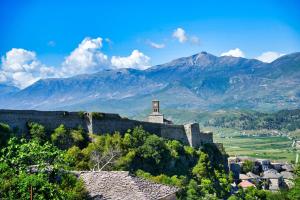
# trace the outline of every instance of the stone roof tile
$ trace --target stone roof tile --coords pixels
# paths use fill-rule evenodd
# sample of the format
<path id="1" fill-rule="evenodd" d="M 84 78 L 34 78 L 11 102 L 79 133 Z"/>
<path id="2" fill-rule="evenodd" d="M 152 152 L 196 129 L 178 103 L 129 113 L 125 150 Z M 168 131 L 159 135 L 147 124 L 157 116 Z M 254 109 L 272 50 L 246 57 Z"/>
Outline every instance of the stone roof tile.
<path id="1" fill-rule="evenodd" d="M 131 200 L 135 199 L 144 200 L 161 199 L 167 196 L 171 195 L 175 193 L 179 190 L 178 188 L 152 182 L 132 175 L 127 171 L 101 171 L 97 172 L 84 171 L 80 172 L 75 172 L 84 182 L 89 193 L 92 198 L 102 200 L 106 199 L 123 200 Z"/>

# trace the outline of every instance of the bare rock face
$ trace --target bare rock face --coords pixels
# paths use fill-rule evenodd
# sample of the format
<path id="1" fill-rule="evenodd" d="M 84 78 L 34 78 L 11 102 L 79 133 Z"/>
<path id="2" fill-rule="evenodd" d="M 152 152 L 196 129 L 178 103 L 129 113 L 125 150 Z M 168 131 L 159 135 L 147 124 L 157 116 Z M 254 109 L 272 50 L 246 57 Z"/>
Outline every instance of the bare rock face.
<path id="1" fill-rule="evenodd" d="M 131 175 L 128 171 L 100 171 L 98 172 L 84 171 L 82 172 L 75 172 L 84 182 L 88 191 L 90 195 L 93 199 L 102 200 L 106 199 L 121 200 L 140 200 L 175 199 L 175 195 L 178 190 L 178 188 L 156 183 Z"/>

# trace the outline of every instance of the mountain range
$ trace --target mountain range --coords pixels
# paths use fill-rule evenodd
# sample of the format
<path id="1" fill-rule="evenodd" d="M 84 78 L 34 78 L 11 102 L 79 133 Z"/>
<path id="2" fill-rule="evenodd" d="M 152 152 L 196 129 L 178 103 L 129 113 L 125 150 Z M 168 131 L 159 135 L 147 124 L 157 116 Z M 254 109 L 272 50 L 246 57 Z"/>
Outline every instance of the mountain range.
<path id="1" fill-rule="evenodd" d="M 285 109 L 300 108 L 300 53 L 293 53 L 281 57 L 271 63 L 265 63 L 258 60 L 227 56 L 218 57 L 206 52 L 202 52 L 191 56 L 180 58 L 164 64 L 151 67 L 145 70 L 127 69 L 118 69 L 102 70 L 93 74 L 84 74 L 68 78 L 57 78 L 41 79 L 30 86 L 21 90 L 12 86 L 0 85 L 0 108 L 11 109 L 67 110 L 87 110 L 109 112 L 117 112 L 124 115 L 133 116 L 150 109 L 150 103 L 152 99 L 159 99 L 163 109 L 213 111 L 219 110 L 242 109 L 270 112 Z"/>

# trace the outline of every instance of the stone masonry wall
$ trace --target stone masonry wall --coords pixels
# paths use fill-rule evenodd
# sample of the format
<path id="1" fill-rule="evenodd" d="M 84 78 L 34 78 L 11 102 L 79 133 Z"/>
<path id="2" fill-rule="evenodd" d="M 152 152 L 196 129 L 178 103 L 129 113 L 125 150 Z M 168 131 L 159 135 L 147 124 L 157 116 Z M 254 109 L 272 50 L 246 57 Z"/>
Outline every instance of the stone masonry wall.
<path id="1" fill-rule="evenodd" d="M 132 129 L 137 126 L 142 126 L 146 131 L 168 139 L 174 139 L 182 141 L 185 144 L 195 147 L 199 147 L 204 143 L 212 143 L 212 134 L 206 134 L 201 132 L 198 124 L 176 125 L 172 125 L 139 121 L 122 118 L 117 114 L 101 113 L 96 114 L 90 113 L 59 111 L 45 111 L 23 110 L 0 110 L 0 122 L 8 124 L 12 128 L 17 128 L 19 134 L 28 132 L 27 127 L 27 122 L 36 122 L 45 126 L 48 131 L 52 131 L 60 125 L 64 124 L 66 128 L 73 129 L 80 126 L 87 132 L 98 134 L 113 133 L 117 131 L 123 134 L 129 129 Z"/>
<path id="2" fill-rule="evenodd" d="M 68 128 L 75 128 L 79 126 L 83 127 L 88 132 L 88 124 L 86 119 L 81 118 L 77 112 L 51 111 L 45 111 L 23 110 L 0 110 L 0 122 L 4 123 L 9 124 L 11 128 L 17 128 L 19 133 L 23 133 L 27 132 L 27 122 L 36 122 L 41 124 L 45 126 L 47 130 L 51 131 L 58 127 L 59 125 L 64 124 Z"/>

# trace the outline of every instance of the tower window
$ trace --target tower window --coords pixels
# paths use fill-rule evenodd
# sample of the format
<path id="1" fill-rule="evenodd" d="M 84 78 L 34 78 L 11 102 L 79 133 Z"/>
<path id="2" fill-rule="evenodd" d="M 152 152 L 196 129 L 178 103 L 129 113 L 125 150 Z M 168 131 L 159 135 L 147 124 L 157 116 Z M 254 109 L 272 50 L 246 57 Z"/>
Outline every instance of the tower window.
<path id="1" fill-rule="evenodd" d="M 159 112 L 159 101 L 157 100 L 153 100 L 152 103 L 152 108 L 153 112 Z"/>

